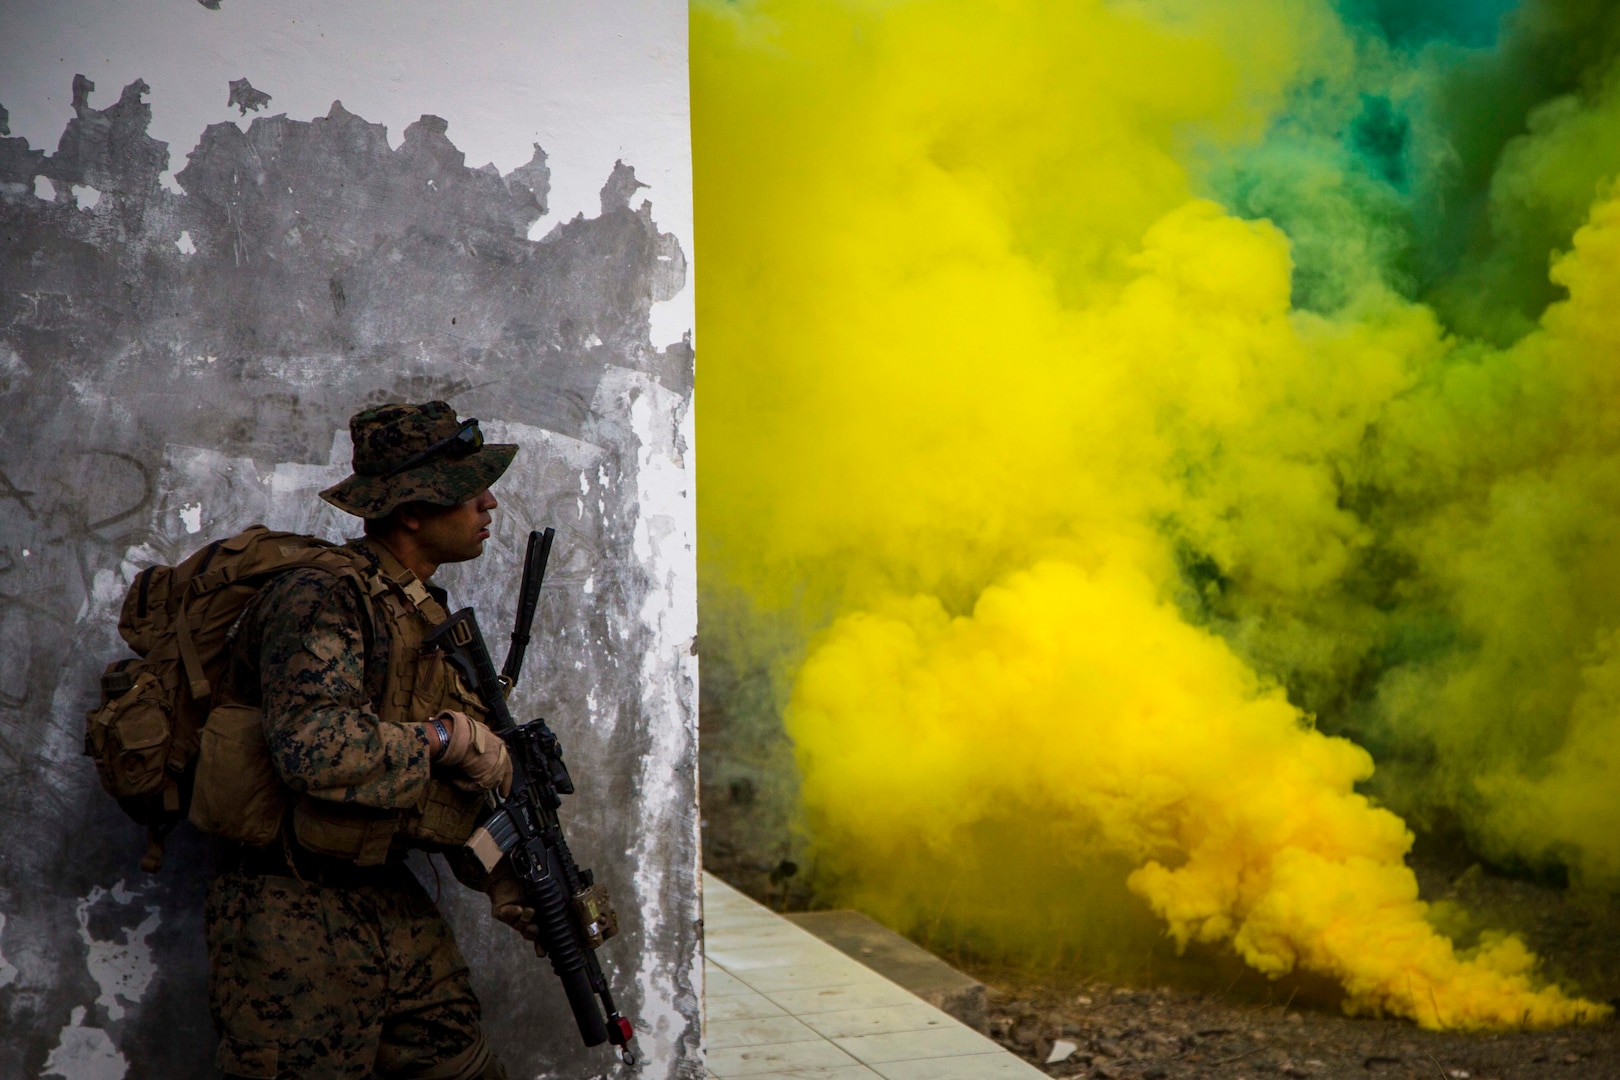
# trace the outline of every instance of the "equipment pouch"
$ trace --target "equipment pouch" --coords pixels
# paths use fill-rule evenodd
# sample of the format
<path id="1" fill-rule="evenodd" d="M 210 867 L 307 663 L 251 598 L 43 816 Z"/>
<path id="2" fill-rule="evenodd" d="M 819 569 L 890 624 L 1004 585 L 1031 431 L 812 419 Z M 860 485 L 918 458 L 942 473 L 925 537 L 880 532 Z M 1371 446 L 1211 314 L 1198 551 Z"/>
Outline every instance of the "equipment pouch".
<path id="1" fill-rule="evenodd" d="M 94 760 L 104 788 L 118 800 L 137 799 L 160 791 L 171 778 L 167 773 L 173 738 L 172 694 L 166 689 L 164 675 L 178 677 L 171 664 L 149 664 L 138 661 L 123 661 L 111 666 L 103 676 L 103 702 L 87 716 L 85 753 Z"/>
<path id="2" fill-rule="evenodd" d="M 202 733 L 189 817 L 200 830 L 256 847 L 267 846 L 278 837 L 286 804 L 284 790 L 276 775 L 263 730 L 261 710 L 251 706 L 233 703 L 215 707 L 209 714 Z"/>
<path id="3" fill-rule="evenodd" d="M 387 860 L 400 824 L 398 812 L 342 804 L 313 799 L 306 796 L 295 802 L 292 816 L 294 836 L 301 846 L 320 855 L 351 860 L 361 867 L 380 865 Z"/>
<path id="4" fill-rule="evenodd" d="M 406 836 L 413 841 L 435 845 L 457 847 L 467 842 L 473 833 L 480 817 L 489 807 L 485 792 L 466 792 L 435 776 L 430 782 L 416 813 L 408 817 L 404 826 Z"/>
<path id="5" fill-rule="evenodd" d="M 413 814 L 407 815 L 402 828 L 408 840 L 434 846 L 458 847 L 467 841 L 489 804 L 485 792 L 464 792 L 436 774 L 430 782 Z M 481 699 L 467 690 L 439 648 L 429 648 L 416 653 L 410 717 L 428 717 L 447 707 L 464 713 L 482 722 L 486 715 Z"/>

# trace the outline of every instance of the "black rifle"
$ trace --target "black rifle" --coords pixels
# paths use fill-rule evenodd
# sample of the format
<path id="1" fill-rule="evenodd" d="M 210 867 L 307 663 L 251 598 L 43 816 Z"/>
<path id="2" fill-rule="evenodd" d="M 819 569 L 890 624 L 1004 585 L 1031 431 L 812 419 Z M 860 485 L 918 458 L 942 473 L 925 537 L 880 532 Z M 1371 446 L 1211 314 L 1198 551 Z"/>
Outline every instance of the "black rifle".
<path id="1" fill-rule="evenodd" d="M 593 949 L 617 932 L 617 920 L 604 887 L 595 883 L 591 871 L 578 867 L 567 845 L 557 815 L 562 796 L 575 792 L 557 738 L 542 718 L 515 724 L 505 699 L 520 671 L 555 530 L 530 533 L 512 643 L 501 677 L 497 675 L 472 608 L 461 609 L 427 636 L 426 644 L 440 648 L 484 706 L 489 728 L 506 743 L 515 771 L 510 796 L 500 800 L 470 845 L 490 870 L 504 854 L 521 882 L 524 906 L 533 908 L 541 942 L 562 985 L 586 1047 L 611 1041 L 629 1065 L 635 1061 L 629 1042 L 635 1033 L 629 1020 L 619 1014 Z"/>

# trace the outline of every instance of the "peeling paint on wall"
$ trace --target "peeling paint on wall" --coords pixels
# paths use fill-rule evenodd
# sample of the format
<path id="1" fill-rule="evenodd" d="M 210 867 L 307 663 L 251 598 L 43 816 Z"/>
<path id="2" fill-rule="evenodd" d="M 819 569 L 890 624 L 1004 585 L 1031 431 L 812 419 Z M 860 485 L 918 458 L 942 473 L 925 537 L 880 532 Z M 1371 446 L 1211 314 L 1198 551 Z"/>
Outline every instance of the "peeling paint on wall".
<path id="1" fill-rule="evenodd" d="M 645 712 L 683 716 L 684 721 L 656 729 L 654 743 L 641 755 L 640 818 L 678 829 L 687 804 L 682 781 L 667 774 L 663 762 L 691 758 L 696 752 L 697 659 L 694 651 L 697 629 L 696 579 L 685 571 L 695 558 L 696 530 L 692 499 L 694 427 L 689 404 L 650 380 L 638 376 L 640 385 L 628 391 L 630 421 L 639 447 L 637 475 L 639 508 L 633 543 L 639 560 L 662 586 L 647 592 L 638 615 L 659 646 L 645 653 L 640 678 Z M 643 969 L 643 999 L 665 1003 L 658 1015 L 642 1017 L 661 1037 L 650 1042 L 670 1059 L 700 1056 L 699 1033 L 688 1030 L 682 1016 L 701 1006 L 702 988 L 672 963 Z M 697 853 L 672 867 L 653 829 L 638 839 L 632 858 L 641 894 L 678 897 L 699 870 Z M 679 936 L 696 928 L 669 921 L 690 917 L 677 902 L 659 906 L 664 932 Z"/>
<path id="2" fill-rule="evenodd" d="M 258 522 L 339 539 L 358 525 L 314 496 L 348 471 L 347 415 L 368 403 L 443 397 L 522 452 L 495 492 L 502 502 L 485 558 L 442 574 L 455 604 L 474 604 L 493 639 L 509 624 L 527 529 L 559 529 L 527 671 L 513 699 L 515 713 L 546 716 L 562 738 L 581 790 L 563 809 L 576 854 L 613 890 L 624 929 L 600 954 L 623 1007 L 638 1023 L 647 1076 L 699 1076 L 695 602 L 690 340 L 656 349 L 649 339 L 651 310 L 685 288 L 686 254 L 662 231 L 630 161 L 605 176 L 599 216 L 570 219 L 529 238 L 546 208 L 552 168 L 543 149 L 513 171 L 468 167 L 443 118 L 423 115 L 391 146 L 387 131 L 337 104 L 308 122 L 273 114 L 207 128 L 168 188 L 169 147 L 149 137 L 148 86 L 136 80 L 103 109 L 90 79 L 73 83 L 74 113 L 54 154 L 0 136 L 0 405 L 8 419 L 0 467 L 0 807 L 18 838 L 0 862 L 0 1076 L 207 1076 L 214 1046 L 205 1000 L 200 898 L 213 859 L 207 839 L 181 827 L 161 875 L 140 876 L 141 833 L 101 793 L 80 745 L 100 666 L 124 653 L 113 626 L 125 589 L 138 571 Z M 487 903 L 421 859 L 473 967 L 492 1039 L 517 1077 L 616 1072 L 606 1052 L 582 1050 L 551 971 L 487 916 Z M 233 92 L 245 117 L 258 99 Z"/>
<path id="3" fill-rule="evenodd" d="M 4 938 L 6 919 L 5 914 L 0 914 L 0 989 L 7 987 L 17 980 L 19 973 L 19 969 L 7 960 L 4 954 Z"/>
<path id="4" fill-rule="evenodd" d="M 113 1044 L 107 1032 L 99 1028 L 82 1026 L 87 1012 L 82 1005 L 73 1009 L 69 1024 L 61 1030 L 57 1044 L 48 1055 L 42 1076 L 48 1077 L 57 1076 L 69 1080 L 122 1080 L 129 1072 L 128 1062 Z"/>
<path id="5" fill-rule="evenodd" d="M 102 939 L 92 931 L 92 916 L 103 901 L 109 899 L 118 907 L 129 907 L 138 896 L 125 889 L 123 880 L 119 880 L 110 890 L 95 886 L 79 903 L 76 910 L 80 938 L 88 951 L 85 962 L 91 976 L 101 991 L 95 1002 L 111 1020 L 121 1020 L 126 1013 L 120 999 L 132 1005 L 139 1004 L 157 972 L 147 940 L 161 921 L 160 909 L 154 905 L 141 907 L 144 917 L 138 925 L 120 927 L 115 930 L 116 936 Z"/>

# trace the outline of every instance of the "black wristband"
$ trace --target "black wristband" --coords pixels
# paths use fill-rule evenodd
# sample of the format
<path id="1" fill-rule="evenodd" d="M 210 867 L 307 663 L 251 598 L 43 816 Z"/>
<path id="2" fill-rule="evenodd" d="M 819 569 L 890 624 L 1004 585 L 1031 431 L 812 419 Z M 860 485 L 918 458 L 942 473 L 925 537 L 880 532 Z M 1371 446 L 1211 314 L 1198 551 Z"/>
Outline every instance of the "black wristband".
<path id="1" fill-rule="evenodd" d="M 450 734 L 443 721 L 439 717 L 435 716 L 430 721 L 434 728 L 440 740 L 439 753 L 443 753 L 448 747 L 450 740 Z"/>

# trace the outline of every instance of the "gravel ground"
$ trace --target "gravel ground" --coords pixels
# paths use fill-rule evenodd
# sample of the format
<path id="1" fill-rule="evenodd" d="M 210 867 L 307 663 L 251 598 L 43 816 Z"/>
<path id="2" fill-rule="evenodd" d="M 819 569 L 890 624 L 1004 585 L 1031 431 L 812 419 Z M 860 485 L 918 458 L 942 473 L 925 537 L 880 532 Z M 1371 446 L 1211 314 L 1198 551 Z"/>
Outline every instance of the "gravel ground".
<path id="1" fill-rule="evenodd" d="M 1170 1080 L 1174 1078 L 1421 1077 L 1444 1080 L 1620 1080 L 1620 1023 L 1614 1019 L 1561 1030 L 1482 1034 L 1426 1032 L 1405 1021 L 1345 1017 L 1335 986 L 1296 978 L 1269 982 L 1225 956 L 1214 982 L 1207 975 L 1212 957 L 1179 967 L 1167 948 L 1153 963 L 1159 985 L 1124 987 L 1050 972 L 1042 976 L 954 959 L 989 987 L 993 1035 L 1004 1045 L 1054 1076 L 1126 1080 Z M 1620 904 L 1615 897 L 1571 891 L 1565 884 L 1496 872 L 1471 861 L 1460 845 L 1421 844 L 1410 860 L 1426 897 L 1445 906 L 1436 919 L 1463 944 L 1469 944 L 1482 929 L 1497 928 L 1519 932 L 1542 959 L 1545 976 L 1592 999 L 1620 1006 Z M 1067 1060 L 1046 1064 L 1059 1039 L 1075 1045 Z"/>
<path id="2" fill-rule="evenodd" d="M 990 987 L 991 1034 L 1002 1044 L 1055 1077 L 1095 1077 L 1101 1080 L 1174 1080 L 1197 1077 L 1428 1077 L 1440 1080 L 1612 1080 L 1620 1075 L 1620 1025 L 1613 1021 L 1560 1031 L 1475 1035 L 1425 1032 L 1404 1021 L 1351 1019 L 1326 1009 L 1227 1001 L 1218 994 L 1180 991 L 1164 987 L 1141 991 L 1092 981 L 1063 985 L 1014 973 L 971 970 Z M 1054 1048 L 1069 1054 L 1064 1060 L 1048 1064 Z"/>

